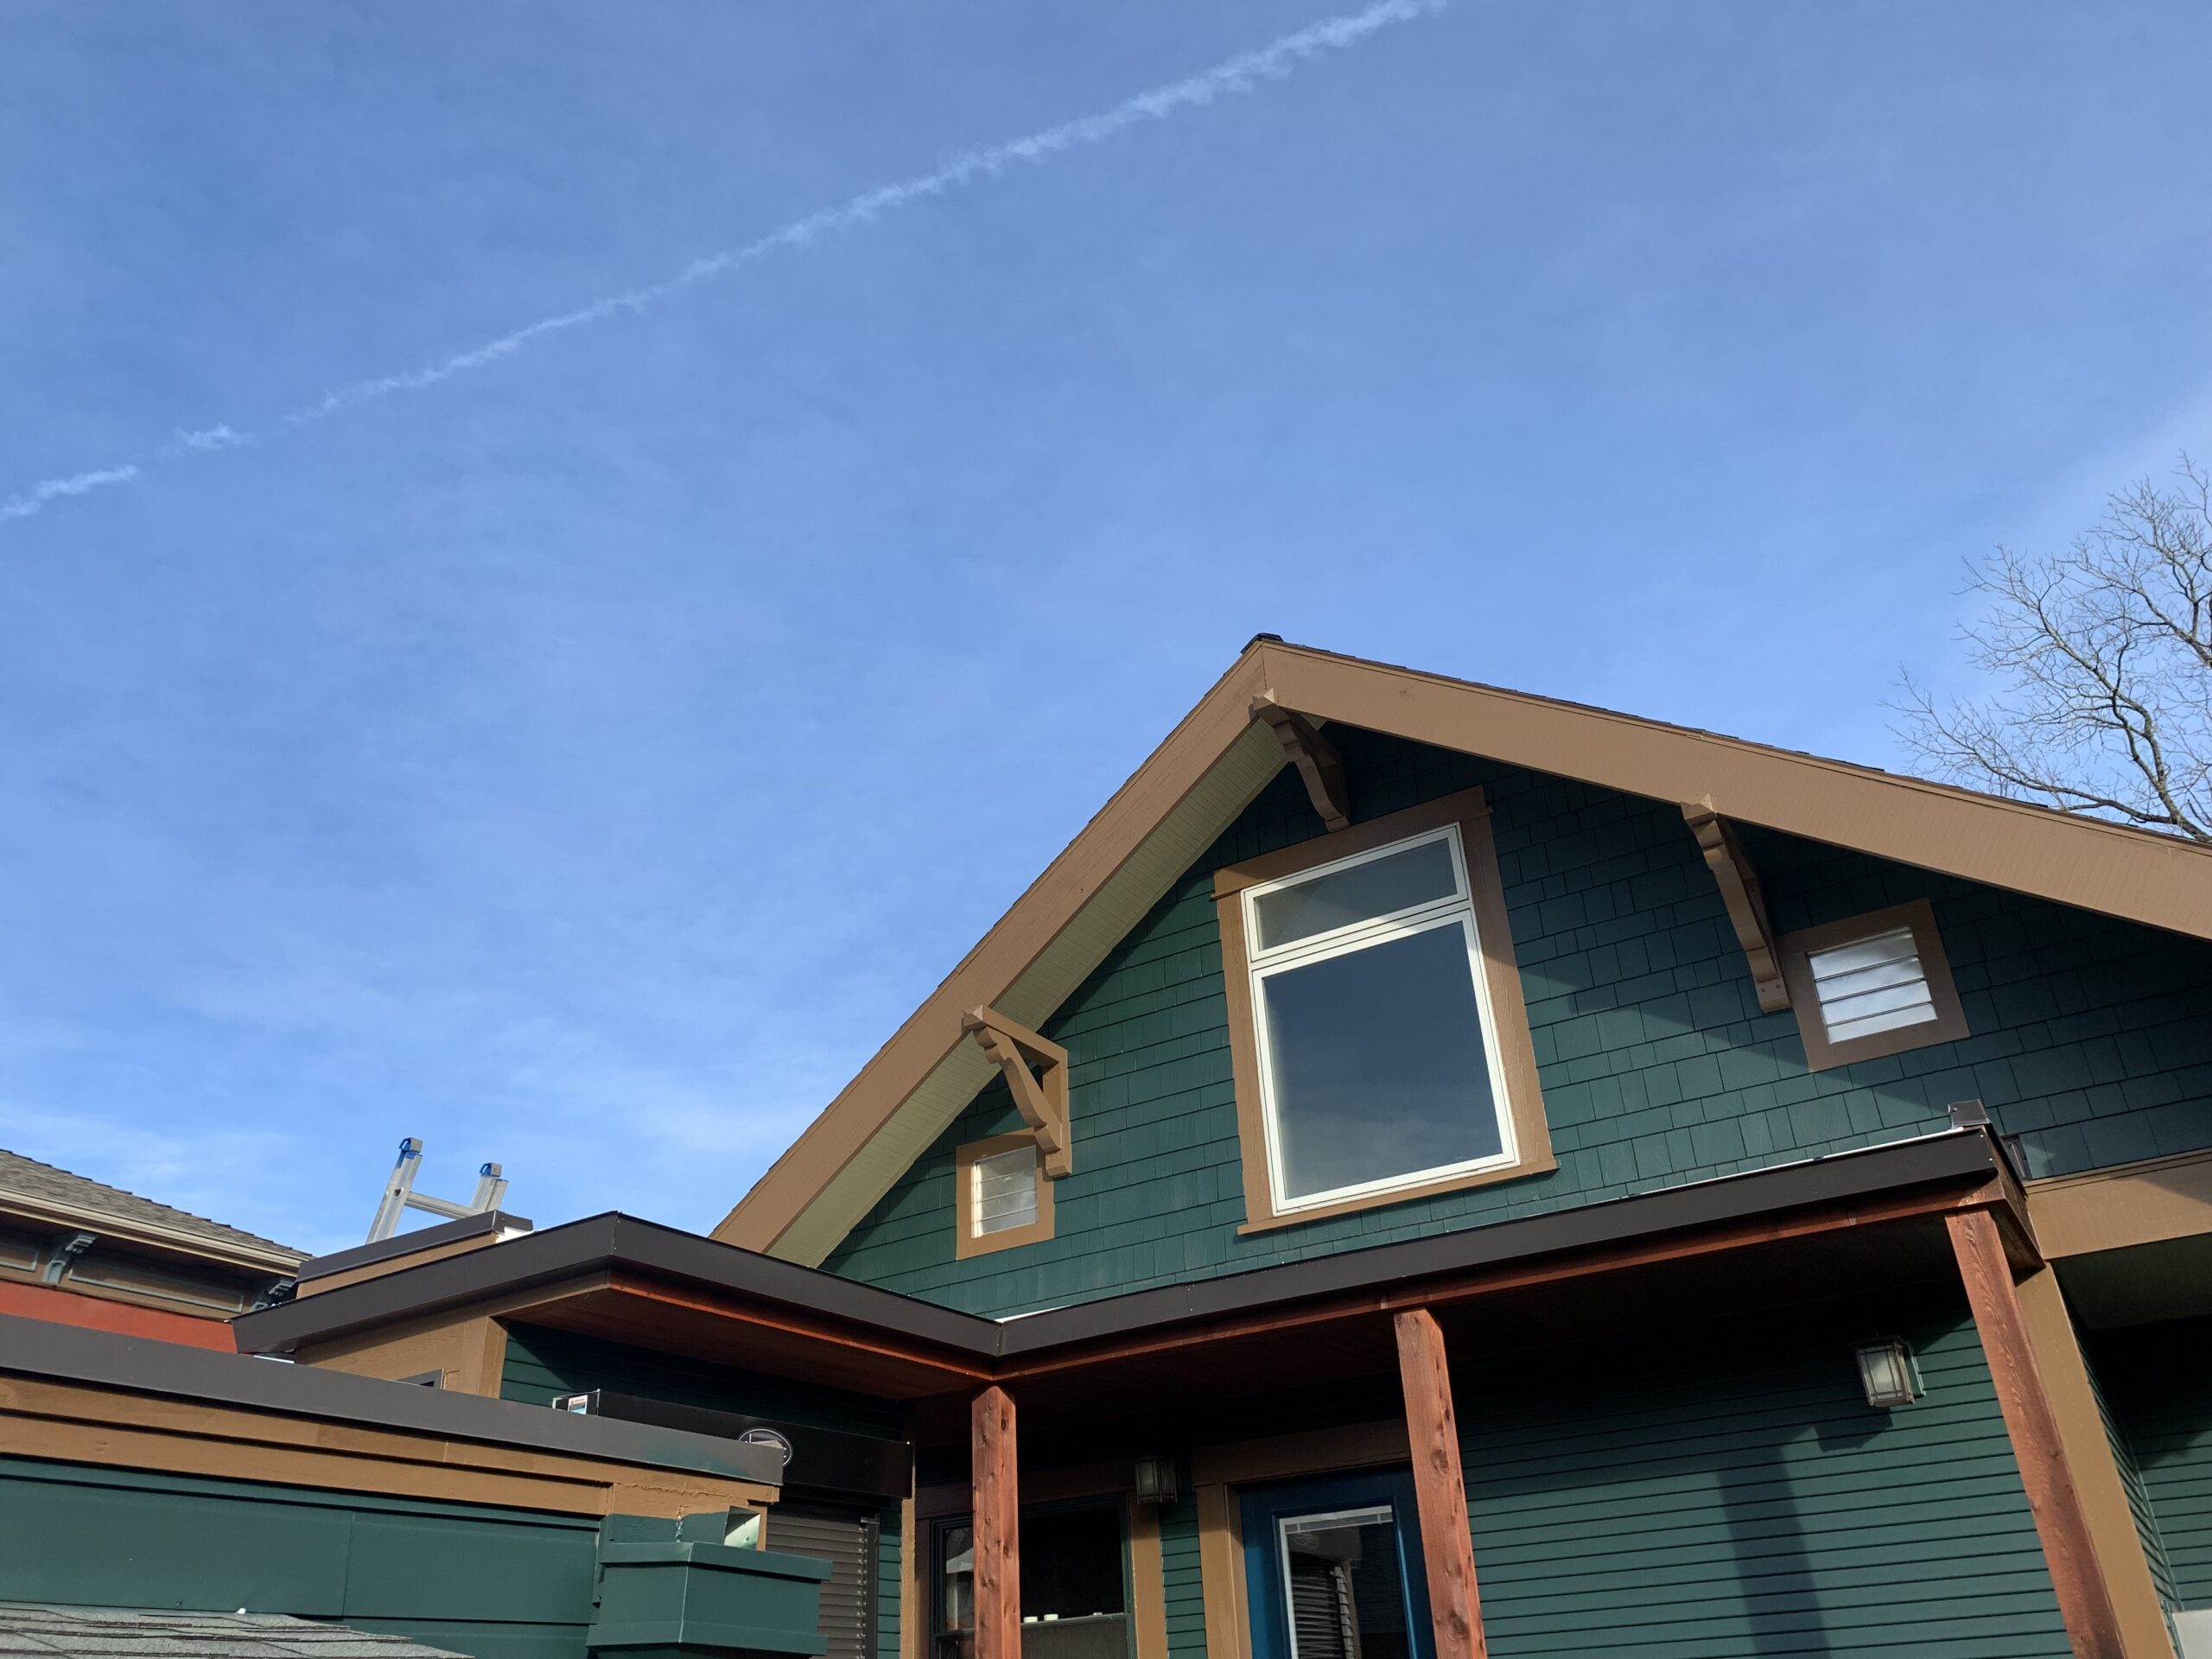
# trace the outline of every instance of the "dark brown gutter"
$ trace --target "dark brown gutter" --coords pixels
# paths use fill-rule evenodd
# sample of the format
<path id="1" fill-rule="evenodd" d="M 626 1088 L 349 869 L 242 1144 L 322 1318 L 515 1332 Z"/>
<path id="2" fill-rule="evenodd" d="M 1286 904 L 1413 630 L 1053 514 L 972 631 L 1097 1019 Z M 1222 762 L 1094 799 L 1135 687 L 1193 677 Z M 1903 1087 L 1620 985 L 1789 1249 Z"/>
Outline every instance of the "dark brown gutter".
<path id="1" fill-rule="evenodd" d="M 1425 1280 L 1882 1196 L 1923 1185 L 1966 1186 L 1999 1180 L 2005 1166 L 1987 1131 L 1971 1128 L 1540 1215 L 1129 1294 L 995 1322 L 693 1235 L 609 1213 L 497 1246 L 397 1271 L 235 1321 L 240 1348 L 265 1354 L 620 1263 L 747 1298 L 788 1306 L 974 1359 L 1033 1358 L 1051 1350 L 1371 1289 L 1401 1289 Z"/>
<path id="2" fill-rule="evenodd" d="M 71 1382 L 103 1389 L 626 1463 L 693 1471 L 774 1485 L 781 1484 L 783 1462 L 777 1450 L 679 1429 L 588 1416 L 334 1370 L 195 1349 L 172 1343 L 72 1326 L 35 1319 L 0 1315 L 0 1373 Z"/>

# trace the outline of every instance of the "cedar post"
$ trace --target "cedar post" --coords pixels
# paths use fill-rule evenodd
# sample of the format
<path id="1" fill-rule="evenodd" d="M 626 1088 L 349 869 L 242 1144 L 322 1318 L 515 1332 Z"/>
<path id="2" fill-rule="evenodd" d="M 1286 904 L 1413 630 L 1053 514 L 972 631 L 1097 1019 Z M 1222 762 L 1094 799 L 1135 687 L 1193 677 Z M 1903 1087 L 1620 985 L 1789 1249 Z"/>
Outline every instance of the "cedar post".
<path id="1" fill-rule="evenodd" d="M 1469 1518 L 1447 1361 L 1440 1327 L 1428 1308 L 1414 1308 L 1397 1313 L 1395 1321 L 1436 1659 L 1486 1659 Z"/>
<path id="2" fill-rule="evenodd" d="M 976 1395 L 971 1408 L 972 1541 L 974 1552 L 975 1659 L 1020 1659 L 1021 1645 L 1016 1431 L 1014 1405 L 1004 1389 L 991 1385 Z"/>
<path id="3" fill-rule="evenodd" d="M 2056 1417 L 2033 1355 L 2017 1291 L 1997 1225 L 1986 1211 L 1948 1213 L 1945 1220 L 2073 1651 L 2078 1659 L 2125 1659 L 2116 1609 L 2094 1547 L 2088 1516 L 2065 1452 Z"/>

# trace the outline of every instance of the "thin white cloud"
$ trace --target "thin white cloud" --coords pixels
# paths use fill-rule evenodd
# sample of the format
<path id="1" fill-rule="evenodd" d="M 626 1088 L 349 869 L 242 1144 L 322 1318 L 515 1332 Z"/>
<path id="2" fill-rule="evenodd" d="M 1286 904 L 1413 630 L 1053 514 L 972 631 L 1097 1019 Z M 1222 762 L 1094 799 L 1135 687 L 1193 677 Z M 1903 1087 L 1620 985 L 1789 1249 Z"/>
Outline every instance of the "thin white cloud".
<path id="1" fill-rule="evenodd" d="M 25 491 L 0 500 L 0 521 L 30 517 L 57 499 L 84 495 L 99 488 L 132 481 L 141 476 L 141 468 L 135 461 L 38 481 Z"/>
<path id="2" fill-rule="evenodd" d="M 995 146 L 966 151 L 933 170 L 875 188 L 796 219 L 743 245 L 706 255 L 659 282 L 600 297 L 569 310 L 539 319 L 483 343 L 416 369 L 345 384 L 282 417 L 291 427 L 312 425 L 345 410 L 401 392 L 420 391 L 514 356 L 543 340 L 626 313 L 640 314 L 700 282 L 728 275 L 780 251 L 803 249 L 828 234 L 865 226 L 885 213 L 988 180 L 1019 164 L 1040 165 L 1062 154 L 1104 143 L 1134 128 L 1286 77 L 1305 62 L 1351 48 L 1383 29 L 1443 10 L 1446 0 L 1381 0 L 1365 9 L 1315 22 L 1185 78 L 1140 92 L 1104 111 L 1078 118 Z M 137 461 L 39 482 L 0 503 L 0 520 L 29 517 L 58 499 L 133 481 L 142 475 Z M 182 432 L 156 454 L 163 460 L 252 442 L 252 433 L 220 423 L 197 432 Z"/>

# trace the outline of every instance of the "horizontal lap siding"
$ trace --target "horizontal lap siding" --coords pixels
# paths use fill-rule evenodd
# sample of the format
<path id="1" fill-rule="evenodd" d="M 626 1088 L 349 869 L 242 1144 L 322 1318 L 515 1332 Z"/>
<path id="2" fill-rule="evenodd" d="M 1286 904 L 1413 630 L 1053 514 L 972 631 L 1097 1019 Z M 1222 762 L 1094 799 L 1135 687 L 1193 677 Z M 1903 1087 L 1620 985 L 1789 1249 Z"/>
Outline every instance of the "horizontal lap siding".
<path id="1" fill-rule="evenodd" d="M 902 1626 L 903 1547 L 901 1509 L 898 1505 L 887 1506 L 880 1517 L 877 1545 L 877 1578 L 876 1648 L 880 1659 L 899 1659 Z"/>
<path id="2" fill-rule="evenodd" d="M 1827 1313 L 1757 1323 L 1670 1354 L 1665 1337 L 1484 1368 L 1455 1358 L 1454 1378 L 1484 1624 L 1495 1658 L 1613 1652 L 1662 1659 L 1834 1654 L 2031 1659 L 2069 1653 L 2053 1592 L 1980 1351 L 1964 1312 L 1933 1308 L 1897 1324 L 1916 1349 L 1928 1391 L 1923 1400 L 1891 1413 L 1869 1409 L 1858 1392 L 1849 1348 L 1867 1322 Z"/>
<path id="3" fill-rule="evenodd" d="M 2092 1354 L 2110 1411 L 2129 1445 L 2154 1522 L 2176 1599 L 2183 1607 L 2212 1607 L 2212 1319 L 2191 1319 L 2101 1333 L 2093 1339 Z"/>
<path id="4" fill-rule="evenodd" d="M 1206 1642 L 1199 1541 L 1195 1500 L 1188 1497 L 1163 1513 L 1159 1522 L 1168 1651 L 1173 1659 L 1205 1659 Z"/>
<path id="5" fill-rule="evenodd" d="M 2042 1175 L 2212 1145 L 2212 947 L 1756 829 L 1744 832 L 1779 928 L 1796 930 L 1920 897 L 1932 899 L 1972 1033 L 1965 1040 L 1810 1075 L 1791 1014 L 1764 1014 L 1710 874 L 1675 804 L 1646 801 L 1355 730 L 1336 730 L 1361 820 L 1480 783 L 1487 791 L 1558 1170 L 1548 1174 L 1240 1237 L 1244 1207 L 1211 872 L 1319 832 L 1294 772 L 1281 775 L 1044 1026 L 1071 1053 L 1073 1173 L 1056 1184 L 1053 1238 L 960 1262 L 954 1255 L 953 1154 L 958 1144 L 1020 1127 L 1003 1084 L 994 1081 L 855 1227 L 824 1264 L 844 1274 L 988 1315 L 1002 1315 L 1628 1195 L 1941 1128 L 1948 1102 L 1979 1096 Z"/>

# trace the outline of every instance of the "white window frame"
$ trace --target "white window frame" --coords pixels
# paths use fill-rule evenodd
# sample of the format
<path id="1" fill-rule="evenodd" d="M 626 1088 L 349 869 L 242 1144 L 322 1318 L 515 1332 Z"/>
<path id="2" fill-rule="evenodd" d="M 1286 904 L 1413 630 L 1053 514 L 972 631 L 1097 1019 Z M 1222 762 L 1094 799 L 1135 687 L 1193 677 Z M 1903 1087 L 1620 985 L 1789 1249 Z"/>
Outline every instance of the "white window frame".
<path id="1" fill-rule="evenodd" d="M 1262 1114 L 1266 1130 L 1268 1173 L 1274 1212 L 1286 1216 L 1518 1164 L 1520 1154 L 1459 827 L 1451 823 L 1243 890 L 1241 894 Z M 1268 1006 L 1262 982 L 1270 975 L 1453 925 L 1463 930 L 1501 1147 L 1497 1154 L 1434 1166 L 1388 1178 L 1287 1198 L 1282 1172 Z M 1308 884 L 1330 874 L 1440 840 L 1448 845 L 1454 885 L 1452 894 L 1262 950 L 1257 902 L 1268 893 Z"/>

